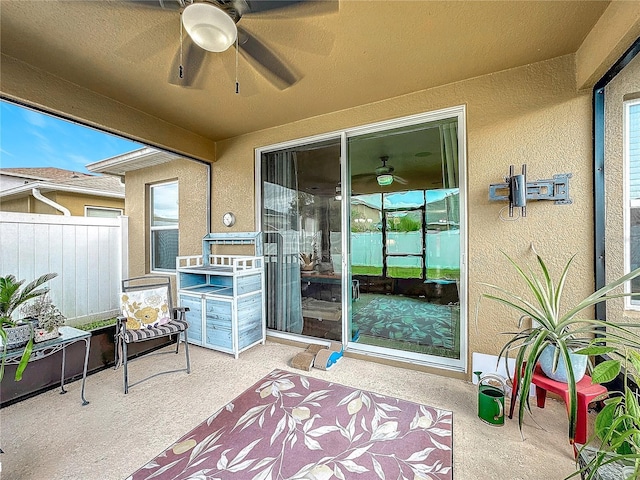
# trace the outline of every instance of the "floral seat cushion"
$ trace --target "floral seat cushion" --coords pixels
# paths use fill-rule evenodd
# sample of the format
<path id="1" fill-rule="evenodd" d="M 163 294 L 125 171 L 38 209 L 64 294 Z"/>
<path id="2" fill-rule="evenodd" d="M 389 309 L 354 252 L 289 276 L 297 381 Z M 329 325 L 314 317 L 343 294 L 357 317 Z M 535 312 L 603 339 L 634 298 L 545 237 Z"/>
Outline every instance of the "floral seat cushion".
<path id="1" fill-rule="evenodd" d="M 121 293 L 121 308 L 123 316 L 127 318 L 126 325 L 126 330 L 140 330 L 156 328 L 166 324 L 172 320 L 171 313 L 168 302 L 167 287 L 160 287 L 141 290 L 135 290 Z"/>

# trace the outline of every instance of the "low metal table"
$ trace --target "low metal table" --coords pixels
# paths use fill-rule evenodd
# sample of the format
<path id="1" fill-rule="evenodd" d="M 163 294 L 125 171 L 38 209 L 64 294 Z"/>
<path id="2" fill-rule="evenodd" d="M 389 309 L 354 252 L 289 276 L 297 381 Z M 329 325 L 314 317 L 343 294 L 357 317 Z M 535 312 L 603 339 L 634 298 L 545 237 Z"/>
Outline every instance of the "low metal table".
<path id="1" fill-rule="evenodd" d="M 59 329 L 60 334 L 57 338 L 38 343 L 34 343 L 29 362 L 40 360 L 62 350 L 61 387 L 61 394 L 68 392 L 64 389 L 65 371 L 66 347 L 69 345 L 84 339 L 86 345 L 83 372 L 81 392 L 82 405 L 89 404 L 84 395 L 86 377 L 89 354 L 91 333 L 68 326 L 61 326 Z M 14 350 L 8 350 L 5 359 L 6 364 L 19 364 L 25 348 L 18 348 Z"/>

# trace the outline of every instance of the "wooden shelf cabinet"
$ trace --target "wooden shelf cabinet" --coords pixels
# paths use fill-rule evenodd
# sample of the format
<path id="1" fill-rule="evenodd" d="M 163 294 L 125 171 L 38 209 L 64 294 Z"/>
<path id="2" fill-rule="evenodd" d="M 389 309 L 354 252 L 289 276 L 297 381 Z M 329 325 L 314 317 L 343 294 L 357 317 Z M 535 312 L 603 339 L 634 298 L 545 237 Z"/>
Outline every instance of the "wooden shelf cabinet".
<path id="1" fill-rule="evenodd" d="M 239 353 L 257 344 L 265 342 L 266 334 L 264 296 L 264 259 L 258 256 L 218 255 L 177 257 L 177 289 L 179 306 L 188 307 L 187 317 L 189 328 L 187 332 L 189 342 L 194 344 L 232 354 L 237 358 Z"/>

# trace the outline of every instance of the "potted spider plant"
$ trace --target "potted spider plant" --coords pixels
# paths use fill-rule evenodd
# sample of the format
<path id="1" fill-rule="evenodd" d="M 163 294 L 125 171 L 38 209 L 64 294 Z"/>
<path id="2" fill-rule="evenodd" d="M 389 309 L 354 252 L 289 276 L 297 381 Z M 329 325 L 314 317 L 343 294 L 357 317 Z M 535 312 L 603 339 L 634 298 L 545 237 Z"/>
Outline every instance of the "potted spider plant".
<path id="1" fill-rule="evenodd" d="M 0 278 L 0 342 L 2 346 L 2 358 L 0 362 L 0 381 L 3 377 L 6 353 L 9 348 L 16 348 L 24 346 L 24 351 L 15 374 L 15 380 L 19 382 L 27 365 L 32 351 L 34 338 L 34 328 L 31 322 L 24 322 L 20 320 L 13 320 L 12 315 L 17 309 L 26 302 L 44 295 L 48 292 L 48 288 L 40 286 L 57 276 L 57 272 L 43 275 L 24 286 L 25 279 L 18 281 L 14 275 L 7 275 Z"/>
<path id="2" fill-rule="evenodd" d="M 510 355 L 515 352 L 515 385 L 512 399 L 520 397 L 518 420 L 520 431 L 522 427 L 525 411 L 531 412 L 528 400 L 532 377 L 541 356 L 546 349 L 550 350 L 550 372 L 556 372 L 560 369 L 559 365 L 564 364 L 569 394 L 567 405 L 569 424 L 569 437 L 572 444 L 575 438 L 577 419 L 577 397 L 576 384 L 579 380 L 571 361 L 571 356 L 582 355 L 587 369 L 591 371 L 592 367 L 587 356 L 592 354 L 588 347 L 593 347 L 592 340 L 598 336 L 598 342 L 617 348 L 640 348 L 640 342 L 631 329 L 640 324 L 619 323 L 586 318 L 582 315 L 586 309 L 610 299 L 626 296 L 638 296 L 640 293 L 612 292 L 626 282 L 640 275 L 640 268 L 633 271 L 611 282 L 571 307 L 561 309 L 561 301 L 570 268 L 575 256 L 571 256 L 566 263 L 558 280 L 554 281 L 544 260 L 536 253 L 536 258 L 539 271 L 521 268 L 507 253 L 502 252 L 523 280 L 524 288 L 512 292 L 494 284 L 480 283 L 494 293 L 482 293 L 477 304 L 484 298 L 497 302 L 514 310 L 519 317 L 517 331 L 504 333 L 510 336 L 499 353 L 498 362 L 504 358 L 505 366 Z"/>

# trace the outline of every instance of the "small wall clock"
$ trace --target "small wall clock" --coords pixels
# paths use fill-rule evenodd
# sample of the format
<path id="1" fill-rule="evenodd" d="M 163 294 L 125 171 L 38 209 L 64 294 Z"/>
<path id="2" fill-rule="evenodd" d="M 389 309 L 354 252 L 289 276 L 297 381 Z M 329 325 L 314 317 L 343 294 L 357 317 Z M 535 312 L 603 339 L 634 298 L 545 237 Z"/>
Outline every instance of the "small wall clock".
<path id="1" fill-rule="evenodd" d="M 223 215 L 222 220 L 224 225 L 228 227 L 230 227 L 234 225 L 236 220 L 235 215 L 231 212 L 227 212 Z"/>

